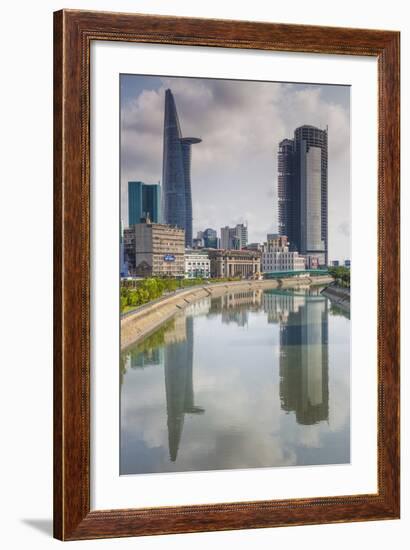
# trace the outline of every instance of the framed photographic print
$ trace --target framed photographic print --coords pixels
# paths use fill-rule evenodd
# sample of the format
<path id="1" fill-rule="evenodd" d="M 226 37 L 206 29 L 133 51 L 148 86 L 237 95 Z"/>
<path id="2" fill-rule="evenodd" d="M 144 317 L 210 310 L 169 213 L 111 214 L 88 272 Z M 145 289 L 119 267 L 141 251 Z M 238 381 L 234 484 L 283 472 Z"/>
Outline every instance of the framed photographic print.
<path id="1" fill-rule="evenodd" d="M 59 539 L 70 540 L 399 518 L 399 32 L 64 10 L 54 13 L 54 232 L 54 486 L 54 534 Z"/>

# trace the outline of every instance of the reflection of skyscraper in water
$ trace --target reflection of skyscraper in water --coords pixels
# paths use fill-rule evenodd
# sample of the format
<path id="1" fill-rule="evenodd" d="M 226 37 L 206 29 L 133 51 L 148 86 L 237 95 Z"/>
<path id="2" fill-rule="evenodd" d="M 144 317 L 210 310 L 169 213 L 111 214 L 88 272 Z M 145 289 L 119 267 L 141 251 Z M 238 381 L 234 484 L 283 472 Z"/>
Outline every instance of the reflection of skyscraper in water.
<path id="1" fill-rule="evenodd" d="M 281 325 L 280 330 L 280 395 L 282 409 L 289 412 L 295 411 L 297 423 L 306 425 L 314 424 L 328 419 L 329 415 L 328 362 L 328 315 L 327 300 L 322 297 L 311 297 L 307 296 L 304 304 L 290 312 L 286 324 Z"/>
<path id="2" fill-rule="evenodd" d="M 184 323 L 186 332 L 186 339 L 176 338 L 171 345 L 168 345 L 165 350 L 165 361 L 164 365 L 165 373 L 165 381 L 167 408 L 167 418 L 170 460 L 174 462 L 176 460 L 181 438 L 185 413 L 203 413 L 205 410 L 194 405 L 193 378 L 193 317 L 180 316 L 177 323 Z"/>
<path id="3" fill-rule="evenodd" d="M 164 334 L 164 345 L 168 346 L 175 343 L 182 342 L 186 342 L 187 338 L 187 331 L 185 315 L 181 314 L 174 317 L 173 320 L 173 325 L 172 330 L 168 331 Z"/>

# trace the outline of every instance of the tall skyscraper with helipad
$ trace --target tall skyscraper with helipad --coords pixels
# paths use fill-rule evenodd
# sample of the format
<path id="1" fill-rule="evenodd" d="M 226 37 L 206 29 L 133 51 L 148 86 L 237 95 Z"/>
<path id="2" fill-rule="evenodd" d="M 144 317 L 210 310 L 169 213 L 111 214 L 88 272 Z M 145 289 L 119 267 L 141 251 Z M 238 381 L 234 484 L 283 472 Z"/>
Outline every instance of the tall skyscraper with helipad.
<path id="1" fill-rule="evenodd" d="M 187 247 L 192 247 L 192 224 L 193 216 L 192 211 L 191 172 L 191 145 L 201 142 L 201 139 L 193 137 L 182 137 L 182 135 L 174 98 L 171 90 L 167 89 L 165 93 L 165 105 L 163 151 L 162 210 L 164 223 L 176 226 L 185 230 L 185 243 Z"/>

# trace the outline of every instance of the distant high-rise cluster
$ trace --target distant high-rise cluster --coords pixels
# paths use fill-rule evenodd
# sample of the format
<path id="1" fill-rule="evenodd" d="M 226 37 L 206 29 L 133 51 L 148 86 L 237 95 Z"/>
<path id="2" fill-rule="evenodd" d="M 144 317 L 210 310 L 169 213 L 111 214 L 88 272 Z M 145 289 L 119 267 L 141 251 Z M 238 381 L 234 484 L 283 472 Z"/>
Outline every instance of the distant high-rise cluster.
<path id="1" fill-rule="evenodd" d="M 221 249 L 230 249 L 239 250 L 245 248 L 247 244 L 248 240 L 248 229 L 246 225 L 242 224 L 238 224 L 234 227 L 230 227 L 226 226 L 221 229 Z"/>
<path id="2" fill-rule="evenodd" d="M 121 231 L 121 276 L 172 274 L 177 277 L 212 276 L 253 276 L 260 273 L 290 272 L 317 269 L 328 264 L 328 132 L 306 124 L 295 129 L 293 139 L 284 139 L 279 143 L 278 158 L 278 234 L 268 233 L 266 243 L 248 242 L 248 224 L 244 223 L 221 227 L 219 236 L 217 230 L 210 227 L 199 231 L 193 239 L 193 222 L 191 176 L 191 146 L 201 142 L 200 138 L 182 136 L 175 100 L 171 90 L 167 88 L 165 92 L 163 144 L 162 184 L 150 184 L 140 181 L 128 181 L 128 220 L 129 230 Z M 214 266 L 226 257 L 237 266 L 227 266 L 225 272 L 222 265 Z M 157 243 L 145 240 L 149 234 L 151 241 L 157 233 L 161 236 L 161 247 L 157 249 Z M 259 264 L 253 264 L 252 252 L 256 253 Z M 174 239 L 175 230 L 179 230 L 178 247 Z M 181 244 L 185 250 L 185 270 L 182 257 Z M 214 254 L 217 250 L 236 253 L 232 254 Z M 143 256 L 146 252 L 156 249 L 153 256 Z M 145 223 L 147 231 L 134 227 Z M 196 256 L 192 256 L 192 251 L 201 251 Z"/>
<path id="3" fill-rule="evenodd" d="M 203 231 L 198 231 L 195 239 L 193 239 L 193 248 L 220 248 L 220 240 L 217 235 L 217 231 L 211 228 L 208 228 Z"/>
<path id="4" fill-rule="evenodd" d="M 317 257 L 322 265 L 328 264 L 328 215 L 327 211 L 328 199 L 328 132 L 309 125 L 304 125 L 295 130 L 293 139 L 285 139 L 280 142 L 278 154 L 278 229 L 280 234 L 288 236 L 291 250 L 296 250 L 307 257 L 312 256 Z"/>

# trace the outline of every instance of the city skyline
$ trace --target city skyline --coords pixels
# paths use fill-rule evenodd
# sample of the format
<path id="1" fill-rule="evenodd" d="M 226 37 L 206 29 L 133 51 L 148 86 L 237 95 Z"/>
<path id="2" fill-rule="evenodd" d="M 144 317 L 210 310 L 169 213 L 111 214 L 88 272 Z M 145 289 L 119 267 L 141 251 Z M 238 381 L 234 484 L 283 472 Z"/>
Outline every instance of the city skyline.
<path id="1" fill-rule="evenodd" d="M 122 218 L 126 217 L 128 180 L 158 181 L 162 174 L 165 90 L 169 87 L 174 93 L 179 118 L 183 121 L 184 135 L 200 135 L 203 142 L 195 151 L 192 169 L 193 235 L 209 227 L 220 231 L 222 227 L 246 223 L 249 230 L 248 242 L 265 242 L 267 232 L 278 232 L 277 195 L 277 157 L 279 142 L 292 135 L 296 127 L 307 124 L 329 129 L 329 260 L 350 258 L 350 222 L 349 87 L 181 78 L 168 78 L 121 75 L 121 185 Z"/>

